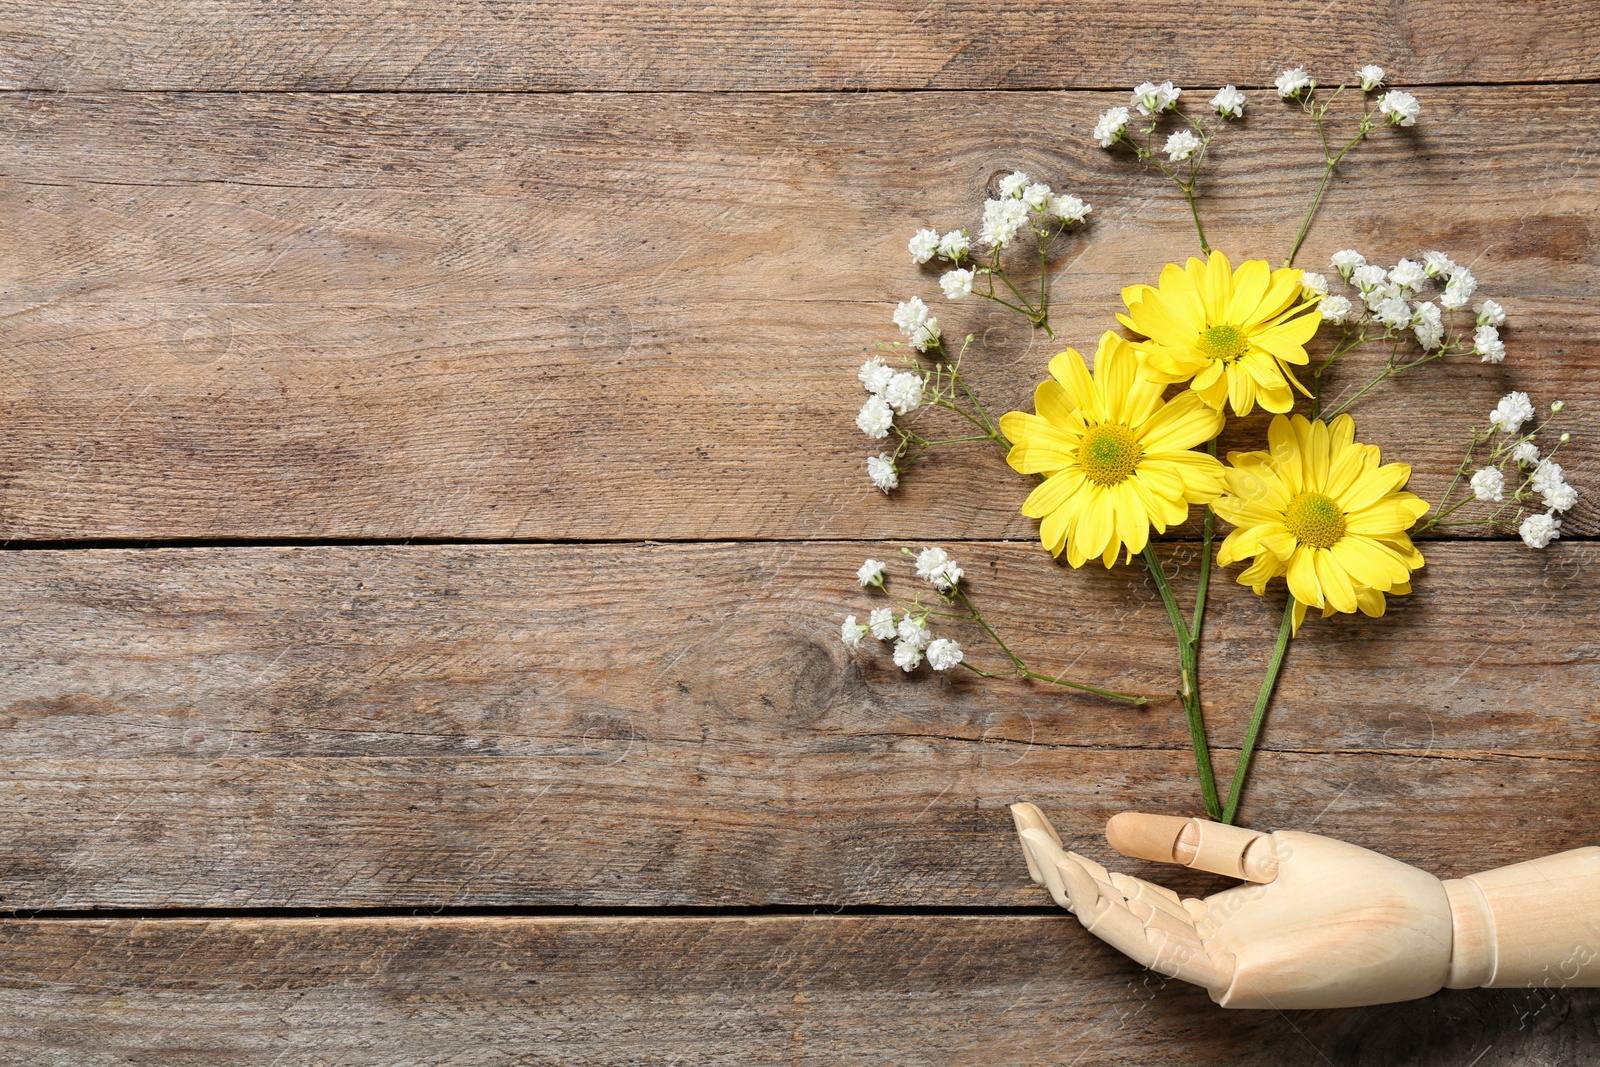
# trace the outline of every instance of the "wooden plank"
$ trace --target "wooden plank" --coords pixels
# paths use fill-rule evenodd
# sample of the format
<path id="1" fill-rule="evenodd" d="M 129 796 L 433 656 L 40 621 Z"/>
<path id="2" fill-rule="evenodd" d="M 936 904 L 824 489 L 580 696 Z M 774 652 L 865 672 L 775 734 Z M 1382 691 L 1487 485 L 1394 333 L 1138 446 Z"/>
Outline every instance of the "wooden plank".
<path id="1" fill-rule="evenodd" d="M 7 433 L 0 437 L 0 538 L 578 538 L 1031 537 L 1016 509 L 1027 488 L 987 450 L 939 456 L 890 504 L 867 483 L 862 464 L 876 448 L 851 425 L 861 395 L 852 373 L 871 343 L 892 338 L 892 301 L 938 287 L 906 261 L 904 238 L 918 225 L 972 222 L 988 181 L 1015 165 L 1083 192 L 1098 212 L 1084 238 L 1068 242 L 1056 288 L 1063 338 L 1086 347 L 1109 322 L 1120 285 L 1145 277 L 1194 239 L 1181 196 L 1084 142 L 1106 94 L 913 94 L 736 96 L 6 96 L 1 102 L 0 252 Z M 1364 436 L 1416 465 L 1419 491 L 1436 494 L 1458 462 L 1466 430 L 1510 387 L 1569 403 L 1569 474 L 1580 487 L 1600 481 L 1600 377 L 1593 204 L 1600 193 L 1585 134 L 1600 86 L 1423 92 L 1429 120 L 1413 134 L 1382 134 L 1341 173 L 1303 262 L 1351 244 L 1392 260 L 1437 245 L 1466 258 L 1511 314 L 1508 363 L 1451 362 L 1379 391 L 1358 409 Z M 1303 118 L 1258 99 L 1244 140 L 1220 146 L 1209 230 L 1221 248 L 1279 259 L 1316 178 Z M 982 334 L 973 373 L 994 408 L 1026 405 L 1053 345 L 970 303 L 940 305 L 948 332 Z M 1586 501 L 1568 520 L 1566 536 L 1600 533 L 1600 514 Z M 1237 422 L 1228 441 L 1256 446 L 1264 435 L 1261 419 Z M 1351 360 L 1336 392 L 1372 370 L 1376 356 Z"/>
<path id="2" fill-rule="evenodd" d="M 865 546 L 832 544 L 627 545 L 26 551 L 0 555 L 0 615 L 14 621 L 0 666 L 0 782 L 14 819 L 0 885 L 5 908 L 324 906 L 822 904 L 973 905 L 1037 903 L 1020 863 L 1006 806 L 1020 798 L 1039 802 L 1074 840 L 1100 854 L 1103 820 L 1124 808 L 1194 811 L 1197 793 L 1183 718 L 1172 704 L 1143 711 L 1024 684 L 899 672 L 884 655 L 851 657 L 837 640 L 838 619 L 875 603 L 852 579 Z M 1244 814 L 1255 826 L 1316 827 L 1449 875 L 1592 842 L 1600 726 L 1593 545 L 1558 544 L 1542 554 L 1505 544 L 1434 545 L 1416 590 L 1381 621 L 1312 622 L 1292 650 Z M 1032 545 L 963 546 L 973 597 L 1035 665 L 1138 691 L 1171 691 L 1174 661 L 1160 605 L 1135 570 L 1066 572 Z M 1202 674 L 1221 774 L 1229 773 L 1280 610 L 1219 577 Z M 997 658 L 969 624 L 950 630 L 991 668 Z M 1187 591 L 1193 549 L 1175 545 L 1169 558 Z"/>
<path id="3" fill-rule="evenodd" d="M 1182 1062 L 1460 1065 L 1575 1067 L 1600 1057 L 1600 995 L 1594 990 L 1451 991 L 1401 1005 L 1319 1012 L 1223 1012 L 1193 988 L 1138 969 L 1060 915 L 599 919 L 595 918 L 1 921 L 0 1063 L 29 1065 L 162 1063 L 174 1067 L 321 1063 L 357 1065 L 649 1064 L 921 1065 L 1162 1064 Z"/>
<path id="4" fill-rule="evenodd" d="M 377 0 L 352 0 L 289 8 L 259 0 L 221 5 L 192 0 L 154 0 L 134 5 L 40 0 L 10 8 L 0 20 L 0 87 L 55 90 L 122 89 L 349 91 L 380 90 L 684 90 L 1046 88 L 1119 85 L 1132 74 L 1204 83 L 1267 84 L 1284 67 L 1306 62 L 1325 81 L 1363 62 L 1380 62 L 1408 83 L 1580 79 L 1600 73 L 1589 42 L 1600 29 L 1593 6 L 1569 0 L 1493 4 L 1435 0 L 1398 9 L 1377 0 L 1335 0 L 1313 11 L 1263 5 L 1251 10 L 1246 34 L 1235 10 L 1158 0 L 1134 10 L 1102 0 L 1065 5 L 1033 3 L 1000 7 L 959 0 L 928 7 L 900 0 L 832 1 L 787 9 L 723 2 L 689 8 L 665 2 L 507 5 L 468 0 L 397 6 Z"/>

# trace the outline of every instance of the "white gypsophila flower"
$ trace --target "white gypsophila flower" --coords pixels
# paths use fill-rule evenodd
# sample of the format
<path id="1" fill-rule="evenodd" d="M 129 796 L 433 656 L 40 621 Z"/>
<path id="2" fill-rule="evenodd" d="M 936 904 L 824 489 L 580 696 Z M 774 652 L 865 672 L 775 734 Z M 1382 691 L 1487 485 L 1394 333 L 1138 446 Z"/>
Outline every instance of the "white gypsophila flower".
<path id="1" fill-rule="evenodd" d="M 1375 312 L 1386 300 L 1399 300 L 1404 301 L 1404 293 L 1396 286 L 1384 284 L 1361 291 L 1361 299 L 1368 309 Z"/>
<path id="2" fill-rule="evenodd" d="M 938 254 L 950 260 L 959 262 L 970 251 L 970 241 L 965 229 L 948 232 L 939 239 Z"/>
<path id="3" fill-rule="evenodd" d="M 881 439 L 887 436 L 893 423 L 894 412 L 882 396 L 873 395 L 865 402 L 856 419 L 856 425 L 870 438 Z"/>
<path id="4" fill-rule="evenodd" d="M 1367 64 L 1360 68 L 1357 73 L 1363 93 L 1370 92 L 1383 84 L 1386 72 L 1383 67 L 1373 64 Z"/>
<path id="5" fill-rule="evenodd" d="M 1365 257 L 1357 251 L 1348 249 L 1334 253 L 1331 259 L 1331 264 L 1344 280 L 1350 281 L 1354 270 L 1366 265 Z"/>
<path id="6" fill-rule="evenodd" d="M 880 357 L 874 356 L 870 361 L 864 362 L 858 372 L 858 378 L 869 393 L 880 396 L 895 373 L 894 369 L 884 363 Z"/>
<path id="7" fill-rule="evenodd" d="M 1121 137 L 1127 127 L 1130 117 L 1128 107 L 1111 107 L 1100 115 L 1093 130 L 1093 135 L 1097 143 L 1103 148 L 1109 148 Z"/>
<path id="8" fill-rule="evenodd" d="M 908 334 L 919 326 L 926 320 L 928 313 L 927 305 L 918 297 L 914 296 L 908 300 L 898 303 L 893 316 L 894 323 L 902 332 Z"/>
<path id="9" fill-rule="evenodd" d="M 1529 547 L 1535 549 L 1543 549 L 1553 540 L 1559 538 L 1560 520 L 1550 513 L 1540 514 L 1535 513 L 1524 518 L 1519 527 L 1519 533 L 1524 543 Z"/>
<path id="10" fill-rule="evenodd" d="M 859 584 L 864 587 L 871 586 L 881 586 L 886 566 L 885 562 L 874 559 L 868 558 L 857 571 L 857 576 Z"/>
<path id="11" fill-rule="evenodd" d="M 1316 82 L 1306 71 L 1302 65 L 1283 71 L 1274 81 L 1280 98 L 1287 100 L 1316 88 Z"/>
<path id="12" fill-rule="evenodd" d="M 872 636 L 881 640 L 891 640 L 895 638 L 897 633 L 897 624 L 891 608 L 879 608 L 872 610 L 867 621 Z"/>
<path id="13" fill-rule="evenodd" d="M 1391 124 L 1402 127 L 1412 127 L 1420 113 L 1420 104 L 1414 96 L 1401 90 L 1391 90 L 1379 98 L 1378 107 Z"/>
<path id="14" fill-rule="evenodd" d="M 1541 494 L 1546 494 L 1554 487 L 1565 484 L 1564 471 L 1560 464 L 1548 459 L 1541 459 L 1538 464 L 1530 479 L 1530 486 L 1532 490 Z"/>
<path id="15" fill-rule="evenodd" d="M 920 552 L 916 562 L 916 572 L 919 578 L 928 579 L 931 573 L 940 566 L 949 561 L 949 556 L 942 548 L 934 547 L 929 547 Z"/>
<path id="16" fill-rule="evenodd" d="M 920 664 L 922 660 L 922 651 L 919 647 L 904 641 L 900 641 L 895 644 L 893 651 L 893 662 L 907 673 L 914 671 Z"/>
<path id="17" fill-rule="evenodd" d="M 1308 299 L 1314 296 L 1322 296 L 1327 294 L 1327 279 L 1322 274 L 1314 272 L 1303 272 L 1301 281 L 1303 297 Z"/>
<path id="18" fill-rule="evenodd" d="M 1474 335 L 1474 354 L 1480 354 L 1482 362 L 1501 364 L 1505 357 L 1505 347 L 1495 327 L 1491 325 L 1483 325 L 1476 328 Z"/>
<path id="19" fill-rule="evenodd" d="M 915 233 L 908 243 L 908 249 L 915 263 L 920 265 L 928 262 L 937 253 L 939 244 L 939 234 L 931 229 L 921 229 Z"/>
<path id="20" fill-rule="evenodd" d="M 1210 105 L 1222 119 L 1238 118 L 1242 116 L 1246 101 L 1244 94 L 1231 84 L 1220 89 L 1211 100 Z"/>
<path id="21" fill-rule="evenodd" d="M 1450 257 L 1441 252 L 1435 251 L 1429 251 L 1424 256 L 1423 264 L 1425 273 L 1432 278 L 1449 275 L 1456 270 L 1457 266 Z"/>
<path id="22" fill-rule="evenodd" d="M 1048 214 L 1064 222 L 1075 223 L 1082 223 L 1086 215 L 1092 211 L 1092 206 L 1074 195 L 1064 194 L 1052 197 L 1048 206 Z"/>
<path id="23" fill-rule="evenodd" d="M 909 372 L 900 372 L 895 375 L 881 396 L 897 414 L 908 414 L 921 406 L 923 399 L 923 380 L 920 374 Z"/>
<path id="24" fill-rule="evenodd" d="M 998 249 L 1011 242 L 1027 220 L 1027 206 L 1017 199 L 992 199 L 985 202 L 979 240 L 992 248 Z"/>
<path id="25" fill-rule="evenodd" d="M 1051 199 L 1052 191 L 1047 184 L 1034 182 L 1028 185 L 1022 192 L 1021 198 L 1031 210 L 1041 211 L 1045 210 Z"/>
<path id="26" fill-rule="evenodd" d="M 1025 172 L 1015 171 L 1000 179 L 998 186 L 999 194 L 1002 199 L 1020 197 L 1024 189 L 1029 183 L 1029 177 Z"/>
<path id="27" fill-rule="evenodd" d="M 1459 310 L 1466 307 L 1478 284 L 1476 279 L 1468 269 L 1458 266 L 1450 272 L 1440 303 L 1449 310 Z"/>
<path id="28" fill-rule="evenodd" d="M 1440 347 L 1443 343 L 1444 329 L 1442 314 L 1438 306 L 1430 302 L 1422 302 L 1415 305 L 1412 328 L 1418 342 L 1425 351 L 1431 351 Z"/>
<path id="29" fill-rule="evenodd" d="M 1540 459 L 1539 449 L 1532 440 L 1520 442 L 1512 451 L 1512 460 L 1521 467 L 1530 467 L 1536 465 Z"/>
<path id="30" fill-rule="evenodd" d="M 1553 511 L 1564 512 L 1571 509 L 1577 503 L 1578 497 L 1577 490 L 1568 483 L 1563 482 L 1559 485 L 1553 487 L 1543 495 L 1543 500 L 1547 508 Z"/>
<path id="31" fill-rule="evenodd" d="M 881 453 L 875 457 L 869 457 L 867 461 L 868 474 L 875 486 L 886 493 L 896 489 L 899 483 L 898 469 L 889 453 Z"/>
<path id="32" fill-rule="evenodd" d="M 1422 265 L 1411 260 L 1403 258 L 1389 273 L 1390 281 L 1403 288 L 1414 292 L 1421 289 L 1427 280 L 1427 276 Z"/>
<path id="33" fill-rule="evenodd" d="M 1172 161 L 1177 162 L 1189 159 L 1202 145 L 1201 139 L 1195 134 L 1188 130 L 1180 130 L 1170 135 L 1166 141 L 1164 150 Z"/>
<path id="34" fill-rule="evenodd" d="M 1501 398 L 1496 407 L 1489 415 L 1489 423 L 1503 433 L 1512 434 L 1516 433 L 1526 421 L 1534 417 L 1535 411 L 1526 392 L 1514 391 Z"/>
<path id="35" fill-rule="evenodd" d="M 1469 480 L 1475 499 L 1479 501 L 1498 502 L 1504 499 L 1503 491 L 1504 481 L 1502 472 L 1495 466 L 1481 468 Z"/>
<path id="36" fill-rule="evenodd" d="M 965 572 L 951 560 L 943 549 L 933 547 L 924 550 L 919 554 L 916 565 L 916 575 L 932 584 L 941 592 L 949 592 L 960 580 Z"/>
<path id="37" fill-rule="evenodd" d="M 1498 327 L 1505 323 L 1506 317 L 1504 310 L 1499 303 L 1491 299 L 1485 299 L 1476 306 L 1477 324 Z"/>
<path id="38" fill-rule="evenodd" d="M 1371 291 L 1387 283 L 1387 273 L 1382 267 L 1375 264 L 1363 263 L 1355 267 L 1349 278 L 1363 293 Z"/>
<path id="39" fill-rule="evenodd" d="M 1168 110 L 1175 106 L 1182 92 L 1169 79 L 1158 86 L 1148 81 L 1144 82 L 1133 91 L 1131 103 L 1140 113 L 1148 116 Z"/>
<path id="40" fill-rule="evenodd" d="M 932 637 L 926 625 L 925 620 L 907 614 L 900 621 L 897 627 L 896 633 L 900 642 L 911 646 L 919 650 L 926 648 Z"/>
<path id="41" fill-rule="evenodd" d="M 1390 295 L 1384 298 L 1372 309 L 1374 317 L 1389 329 L 1403 329 L 1411 324 L 1413 316 L 1412 307 L 1402 298 Z"/>
<path id="42" fill-rule="evenodd" d="M 840 636 L 843 643 L 849 650 L 855 650 L 861 648 L 863 637 L 869 628 L 858 623 L 855 614 L 846 617 L 841 626 Z"/>
<path id="43" fill-rule="evenodd" d="M 1318 307 L 1324 320 L 1331 323 L 1342 324 L 1346 322 L 1352 310 L 1352 305 L 1348 298 L 1341 295 L 1331 295 L 1323 298 Z"/>
<path id="44" fill-rule="evenodd" d="M 940 333 L 937 318 L 931 316 L 927 307 L 920 297 L 915 296 L 897 305 L 894 315 L 894 321 L 908 339 L 912 347 L 924 351 L 938 343 Z"/>
<path id="45" fill-rule="evenodd" d="M 926 651 L 927 658 L 930 666 L 937 671 L 944 671 L 954 668 L 964 660 L 964 654 L 958 643 L 946 638 L 940 638 L 931 642 Z"/>
<path id="46" fill-rule="evenodd" d="M 958 268 L 945 272 L 940 279 L 941 287 L 946 298 L 953 300 L 963 299 L 971 295 L 975 273 L 973 269 Z"/>

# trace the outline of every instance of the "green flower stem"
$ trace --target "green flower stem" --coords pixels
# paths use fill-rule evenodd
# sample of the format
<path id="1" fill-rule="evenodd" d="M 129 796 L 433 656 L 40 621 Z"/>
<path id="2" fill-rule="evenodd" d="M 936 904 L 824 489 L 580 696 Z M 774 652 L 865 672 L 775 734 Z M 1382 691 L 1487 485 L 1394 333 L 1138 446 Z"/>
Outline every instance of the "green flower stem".
<path id="1" fill-rule="evenodd" d="M 1285 268 L 1291 267 L 1295 258 L 1308 234 L 1334 170 L 1340 161 L 1371 132 L 1370 121 L 1372 113 L 1364 108 L 1359 133 L 1343 146 L 1337 154 L 1332 154 L 1322 119 L 1326 111 L 1326 104 L 1320 112 L 1314 107 L 1310 108 L 1322 144 L 1325 164 L 1322 176 L 1311 204 L 1300 227 L 1292 247 L 1284 263 Z"/>
<path id="2" fill-rule="evenodd" d="M 1397 364 L 1392 361 L 1398 352 L 1400 340 L 1396 338 L 1389 360 L 1386 364 L 1385 369 L 1327 414 L 1321 417 L 1326 421 L 1330 421 L 1345 411 L 1355 402 L 1376 386 L 1389 379 L 1414 368 L 1441 358 L 1452 350 L 1451 346 L 1446 346 L 1431 354 L 1406 363 Z"/>
<path id="3" fill-rule="evenodd" d="M 1274 650 L 1265 675 L 1254 711 L 1236 766 L 1226 805 L 1219 820 L 1225 824 L 1231 824 L 1237 813 L 1244 785 L 1255 749 L 1292 634 L 1295 599 L 1291 594 L 1287 601 Z"/>
<path id="4" fill-rule="evenodd" d="M 1012 674 L 1140 706 L 1158 702 L 1166 698 L 1123 693 L 1067 679 L 1062 676 L 1048 676 L 1029 669 L 1023 659 L 1013 652 L 972 603 L 958 583 L 951 592 L 967 609 L 972 619 L 985 631 L 1011 663 L 1013 668 Z M 983 671 L 963 661 L 964 666 L 983 677 L 995 678 L 1004 676 Z"/>
<path id="5" fill-rule="evenodd" d="M 1199 214 L 1193 187 L 1193 183 L 1182 185 L 1197 232 L 1200 247 L 1203 253 L 1209 256 L 1212 249 L 1208 243 Z"/>
<path id="6" fill-rule="evenodd" d="M 1413 536 L 1419 535 L 1437 526 L 1454 524 L 1443 524 L 1443 520 L 1447 518 L 1456 511 L 1475 500 L 1476 496 L 1467 496 L 1455 504 L 1443 510 L 1417 527 L 1412 533 Z M 1441 508 L 1454 490 L 1457 481 L 1453 481 L 1445 496 L 1441 498 L 1439 507 Z"/>
<path id="7" fill-rule="evenodd" d="M 1198 653 L 1197 640 L 1186 625 L 1168 581 L 1151 545 L 1147 543 L 1143 558 L 1166 607 L 1179 650 L 1181 681 L 1180 695 L 1184 703 L 1203 797 L 1208 815 L 1214 819 L 1220 819 L 1222 815 L 1204 724 L 1198 681 Z"/>
<path id="8" fill-rule="evenodd" d="M 1034 313 L 1029 309 L 1018 306 L 1000 297 L 996 296 L 991 293 L 979 294 L 983 297 L 1025 316 L 1032 319 Z"/>

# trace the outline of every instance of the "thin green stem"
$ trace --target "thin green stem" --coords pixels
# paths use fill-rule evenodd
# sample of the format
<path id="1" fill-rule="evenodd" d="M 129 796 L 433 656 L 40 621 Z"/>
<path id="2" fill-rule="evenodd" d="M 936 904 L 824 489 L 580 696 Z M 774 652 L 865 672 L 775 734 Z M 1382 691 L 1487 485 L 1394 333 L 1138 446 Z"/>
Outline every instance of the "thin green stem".
<path id="1" fill-rule="evenodd" d="M 1291 266 L 1306 238 L 1333 172 L 1336 161 L 1326 162 L 1323 174 L 1310 207 L 1300 227 L 1294 242 L 1284 264 L 1286 268 Z"/>
<path id="2" fill-rule="evenodd" d="M 967 608 L 971 619 L 983 629 L 1012 664 L 1013 674 L 1140 706 L 1149 704 L 1161 699 L 1137 694 L 1127 694 L 1067 679 L 1061 676 L 1054 677 L 1038 673 L 1028 668 L 1024 660 L 1013 652 L 972 603 L 958 583 L 951 592 Z M 985 673 L 968 665 L 971 669 L 985 677 L 1001 677 L 991 673 Z"/>
<path id="3" fill-rule="evenodd" d="M 1031 320 L 1034 314 L 1031 308 L 1023 308 L 991 293 L 979 294 L 979 295 L 1027 317 Z"/>
<path id="4" fill-rule="evenodd" d="M 1181 677 L 1180 696 L 1184 702 L 1202 794 L 1208 815 L 1214 819 L 1220 819 L 1222 814 L 1205 729 L 1199 690 L 1197 645 L 1185 622 L 1169 583 L 1151 545 L 1147 544 L 1142 556 L 1162 598 L 1178 645 Z"/>
<path id="5" fill-rule="evenodd" d="M 1258 697 L 1254 712 L 1236 766 L 1226 805 L 1221 816 L 1221 822 L 1231 824 L 1237 813 L 1247 775 L 1293 630 L 1293 621 L 1296 604 L 1295 598 L 1291 594 L 1286 604 L 1276 643 Z"/>
<path id="6" fill-rule="evenodd" d="M 1199 243 L 1203 253 L 1209 255 L 1211 251 L 1203 227 L 1198 210 L 1192 182 L 1182 186 L 1185 194 L 1197 232 Z"/>
<path id="7" fill-rule="evenodd" d="M 1325 163 L 1323 174 L 1311 203 L 1284 264 L 1284 268 L 1291 267 L 1308 234 L 1335 168 L 1349 152 L 1371 132 L 1369 127 L 1370 113 L 1364 110 L 1359 131 L 1355 137 L 1345 144 L 1337 154 L 1330 154 L 1330 148 L 1322 119 L 1326 112 L 1326 104 L 1320 113 L 1314 108 L 1310 109 L 1322 144 Z"/>

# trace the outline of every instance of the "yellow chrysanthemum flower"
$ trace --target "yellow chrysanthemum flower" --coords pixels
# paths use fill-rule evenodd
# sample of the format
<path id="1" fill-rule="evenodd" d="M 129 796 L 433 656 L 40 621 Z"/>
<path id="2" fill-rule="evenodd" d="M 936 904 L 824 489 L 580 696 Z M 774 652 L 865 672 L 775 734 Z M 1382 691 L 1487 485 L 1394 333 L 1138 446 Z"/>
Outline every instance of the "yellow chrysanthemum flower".
<path id="1" fill-rule="evenodd" d="M 1122 294 L 1129 311 L 1116 317 L 1127 327 L 1147 339 L 1136 343 L 1142 373 L 1163 384 L 1190 381 L 1190 388 L 1218 411 L 1226 400 L 1239 415 L 1248 414 L 1257 402 L 1270 413 L 1288 413 L 1295 401 L 1289 385 L 1306 392 L 1286 364 L 1305 365 L 1309 359 L 1304 346 L 1322 322 L 1315 298 L 1302 302 L 1302 271 L 1294 269 L 1271 270 L 1266 260 L 1247 260 L 1235 272 L 1224 254 L 1213 250 L 1207 263 L 1191 257 L 1185 269 L 1169 263 L 1161 273 L 1158 288 L 1140 284 L 1125 288 Z"/>
<path id="2" fill-rule="evenodd" d="M 1409 573 L 1425 563 L 1406 532 L 1430 507 L 1415 494 L 1400 491 L 1410 478 L 1411 466 L 1399 463 L 1382 464 L 1379 448 L 1354 442 L 1354 422 L 1345 414 L 1328 423 L 1278 416 L 1270 422 L 1268 452 L 1229 453 L 1226 474 L 1228 492 L 1213 504 L 1217 515 L 1239 527 L 1226 536 L 1216 558 L 1223 565 L 1255 557 L 1237 580 L 1262 594 L 1269 579 L 1283 574 L 1296 603 L 1292 629 L 1297 633 L 1309 605 L 1322 609 L 1323 616 L 1359 610 L 1374 618 L 1385 613 L 1385 595 L 1410 593 Z"/>
<path id="3" fill-rule="evenodd" d="M 1189 450 L 1219 434 L 1224 418 L 1190 392 L 1163 404 L 1163 386 L 1138 375 L 1138 358 L 1127 341 L 1109 330 L 1100 338 L 1092 376 L 1080 354 L 1069 348 L 1048 364 L 1053 378 L 1040 384 L 1035 393 L 1036 414 L 1011 411 L 1000 420 L 1001 430 L 1013 444 L 1007 460 L 1017 472 L 1047 476 L 1023 503 L 1022 514 L 1041 519 L 1040 540 L 1055 556 L 1065 551 L 1074 568 L 1097 556 L 1110 568 L 1122 547 L 1131 555 L 1144 550 L 1152 525 L 1159 533 L 1186 519 L 1189 505 L 1212 502 L 1224 489 L 1222 464 L 1212 456 Z"/>

